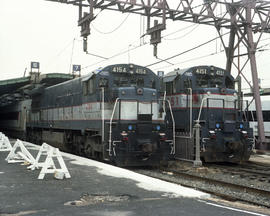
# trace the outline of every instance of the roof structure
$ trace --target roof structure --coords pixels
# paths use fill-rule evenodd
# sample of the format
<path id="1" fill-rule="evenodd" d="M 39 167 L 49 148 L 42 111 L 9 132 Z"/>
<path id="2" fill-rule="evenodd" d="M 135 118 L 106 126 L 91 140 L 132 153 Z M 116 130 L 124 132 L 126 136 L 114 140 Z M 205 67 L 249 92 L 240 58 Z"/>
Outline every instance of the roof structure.
<path id="1" fill-rule="evenodd" d="M 1 80 L 0 83 L 0 106 L 4 106 L 13 103 L 13 102 L 22 100 L 28 98 L 30 98 L 31 92 L 31 91 L 50 86 L 69 80 L 73 79 L 73 75 L 69 74 L 56 73 L 46 74 L 35 73 L 31 72 L 30 76 L 19 78 L 5 80 Z"/>

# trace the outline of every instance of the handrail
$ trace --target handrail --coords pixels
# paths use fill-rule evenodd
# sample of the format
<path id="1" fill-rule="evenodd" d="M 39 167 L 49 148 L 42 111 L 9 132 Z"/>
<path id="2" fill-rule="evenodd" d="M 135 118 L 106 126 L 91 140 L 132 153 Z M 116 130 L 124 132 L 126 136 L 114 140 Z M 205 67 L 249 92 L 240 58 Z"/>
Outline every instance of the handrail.
<path id="1" fill-rule="evenodd" d="M 201 103 L 199 112 L 198 117 L 198 118 L 199 119 L 195 120 L 198 124 L 199 123 L 202 109 L 204 101 L 207 99 L 208 99 L 208 97 L 204 97 L 203 99 L 202 97 L 202 102 Z"/>
<path id="2" fill-rule="evenodd" d="M 120 99 L 118 98 L 117 98 L 114 105 L 112 113 L 110 120 L 110 124 L 109 139 L 109 156 L 112 156 L 111 152 L 111 148 L 112 138 L 111 140 L 112 134 L 112 122 L 115 111 L 117 104 Z"/>
<path id="3" fill-rule="evenodd" d="M 163 109 L 165 113 L 165 109 L 166 95 L 166 91 L 164 92 L 163 103 Z"/>
<path id="4" fill-rule="evenodd" d="M 104 89 L 102 86 L 101 90 L 102 88 L 102 143 L 104 143 L 105 137 L 105 130 L 104 132 L 105 128 L 105 96 Z"/>
<path id="5" fill-rule="evenodd" d="M 172 110 L 171 105 L 169 100 L 166 100 L 169 106 L 169 108 L 172 120 L 173 126 L 173 152 L 170 154 L 175 154 L 175 120 L 174 119 Z"/>

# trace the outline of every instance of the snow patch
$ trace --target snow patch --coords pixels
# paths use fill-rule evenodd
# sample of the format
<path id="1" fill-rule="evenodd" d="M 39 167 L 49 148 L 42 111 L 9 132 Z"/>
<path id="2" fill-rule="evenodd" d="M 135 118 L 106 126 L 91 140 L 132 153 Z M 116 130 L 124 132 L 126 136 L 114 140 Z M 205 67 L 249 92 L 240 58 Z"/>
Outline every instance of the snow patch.
<path id="1" fill-rule="evenodd" d="M 176 198 L 177 197 L 201 198 L 205 198 L 210 197 L 210 195 L 193 189 L 188 188 L 175 184 L 164 181 L 136 173 L 132 171 L 106 164 L 96 161 L 78 156 L 67 153 L 61 152 L 61 155 L 74 161 L 70 161 L 70 163 L 78 165 L 94 167 L 98 168 L 98 173 L 105 175 L 114 177 L 119 178 L 124 178 L 133 180 L 138 182 L 136 185 L 141 188 L 150 191 L 164 192 L 163 196 Z M 40 146 L 31 143 L 23 142 L 28 146 L 32 147 L 34 149 L 39 150 Z"/>
<path id="2" fill-rule="evenodd" d="M 139 187 L 149 191 L 153 191 L 164 192 L 163 196 L 170 197 L 180 197 L 201 198 L 205 198 L 211 195 L 192 189 L 188 188 L 175 184 L 164 181 L 136 173 L 132 171 L 117 167 L 99 162 L 77 156 L 64 153 L 66 157 L 76 160 L 69 162 L 73 164 L 86 166 L 97 167 L 100 174 L 114 177 L 119 178 L 124 178 L 134 180 L 138 182 L 136 185 Z"/>

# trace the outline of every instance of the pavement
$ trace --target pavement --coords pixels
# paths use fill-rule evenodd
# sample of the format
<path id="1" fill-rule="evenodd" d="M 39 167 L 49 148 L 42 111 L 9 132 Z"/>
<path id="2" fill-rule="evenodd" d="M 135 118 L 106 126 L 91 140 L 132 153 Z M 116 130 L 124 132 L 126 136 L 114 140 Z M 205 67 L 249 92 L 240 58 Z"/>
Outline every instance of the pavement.
<path id="1" fill-rule="evenodd" d="M 19 163 L 13 164 L 9 164 L 4 160 L 9 152 L 0 152 L 0 215 L 3 216 L 52 216 L 86 215 L 93 216 L 136 216 L 134 215 L 147 216 L 151 215 L 178 216 L 180 215 L 189 216 L 199 215 L 204 216 L 214 216 L 221 215 L 226 216 L 267 215 L 265 214 L 251 211 L 246 208 L 241 206 L 237 208 L 227 205 L 216 200 L 208 194 L 178 185 L 166 182 L 139 174 L 107 164 L 65 153 L 62 153 L 65 162 L 71 176 L 70 179 L 56 180 L 53 174 L 46 174 L 44 180 L 37 180 L 40 170 L 27 170 L 26 166 Z M 25 143 L 26 146 L 33 156 L 36 157 L 39 147 Z"/>

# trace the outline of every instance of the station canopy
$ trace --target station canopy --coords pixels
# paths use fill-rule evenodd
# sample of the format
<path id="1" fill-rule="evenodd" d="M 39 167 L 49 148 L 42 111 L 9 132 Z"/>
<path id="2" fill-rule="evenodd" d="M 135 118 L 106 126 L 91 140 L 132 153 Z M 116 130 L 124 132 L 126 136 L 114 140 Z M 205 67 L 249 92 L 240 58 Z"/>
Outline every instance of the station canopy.
<path id="1" fill-rule="evenodd" d="M 24 99 L 28 99 L 31 98 L 31 94 L 38 89 L 42 89 L 46 87 L 50 86 L 63 82 L 73 79 L 73 75 L 69 74 L 57 73 L 44 74 L 36 73 L 31 73 L 30 76 L 19 78 L 4 80 L 0 80 L 0 106 L 4 106 Z"/>

